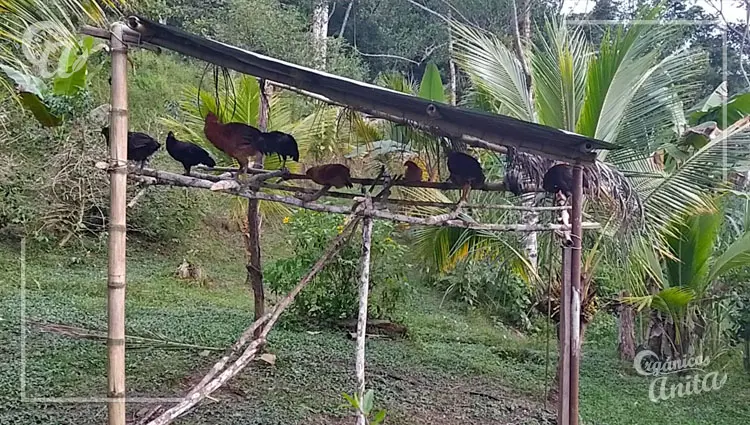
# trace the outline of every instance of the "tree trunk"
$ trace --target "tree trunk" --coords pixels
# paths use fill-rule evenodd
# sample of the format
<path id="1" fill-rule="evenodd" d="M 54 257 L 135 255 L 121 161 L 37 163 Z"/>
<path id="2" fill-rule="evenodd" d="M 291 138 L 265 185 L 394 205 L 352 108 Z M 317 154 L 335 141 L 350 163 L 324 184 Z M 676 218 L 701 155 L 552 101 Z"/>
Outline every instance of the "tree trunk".
<path id="1" fill-rule="evenodd" d="M 450 94 L 450 104 L 455 106 L 457 103 L 457 76 L 456 65 L 453 59 L 454 43 L 451 26 L 449 26 L 448 32 L 448 50 L 449 56 Z M 448 17 L 449 21 L 452 20 L 452 13 L 450 8 L 448 12 Z"/>
<path id="2" fill-rule="evenodd" d="M 627 303 L 621 302 L 618 308 L 618 353 L 621 360 L 630 362 L 634 360 L 635 354 L 635 313 L 633 307 Z M 620 298 L 627 297 L 628 293 L 624 291 L 620 294 Z"/>
<path id="3" fill-rule="evenodd" d="M 312 22 L 313 48 L 314 54 L 313 65 L 316 69 L 325 70 L 326 66 L 327 52 L 327 38 L 329 19 L 329 5 L 328 0 L 315 0 L 313 11 Z"/>
<path id="4" fill-rule="evenodd" d="M 516 15 L 516 46 L 518 58 L 522 65 L 527 80 L 526 82 L 530 97 L 533 96 L 532 83 L 529 62 L 529 51 L 531 44 L 531 0 L 521 0 Z M 533 270 L 537 270 L 538 256 L 538 236 L 536 232 L 531 232 L 524 235 L 522 241 L 524 252 Z M 522 223 L 529 225 L 535 225 L 539 219 L 538 213 L 534 211 L 527 211 L 522 214 Z M 522 205 L 527 206 L 534 206 L 536 202 L 536 194 L 526 194 L 522 196 Z"/>
<path id="5" fill-rule="evenodd" d="M 537 269 L 538 257 L 538 236 L 537 232 L 527 232 L 522 237 L 522 243 L 524 252 L 532 269 L 536 271 Z M 521 220 L 524 225 L 531 226 L 538 224 L 539 216 L 537 211 L 523 211 L 521 215 Z M 526 207 L 533 207 L 536 203 L 536 193 L 529 193 L 522 195 L 522 205 Z"/>
<path id="6" fill-rule="evenodd" d="M 355 0 L 351 0 L 346 10 L 345 15 L 343 19 L 342 25 L 339 32 L 339 38 L 343 38 L 345 31 L 353 6 L 355 2 Z"/>

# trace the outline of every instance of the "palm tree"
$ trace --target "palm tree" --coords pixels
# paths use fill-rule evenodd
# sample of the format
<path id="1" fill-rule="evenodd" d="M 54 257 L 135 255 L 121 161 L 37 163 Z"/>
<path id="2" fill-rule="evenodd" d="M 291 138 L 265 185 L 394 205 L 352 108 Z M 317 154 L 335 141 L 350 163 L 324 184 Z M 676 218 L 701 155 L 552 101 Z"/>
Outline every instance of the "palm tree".
<path id="1" fill-rule="evenodd" d="M 621 145 L 623 150 L 599 153 L 600 167 L 607 166 L 638 177 L 627 180 L 642 198 L 651 201 L 644 206 L 648 225 L 664 224 L 664 218 L 703 203 L 696 195 L 703 189 L 705 180 L 685 186 L 674 176 L 663 175 L 649 158 L 660 144 L 676 138 L 674 117 L 677 111 L 681 114 L 690 89 L 706 65 L 706 55 L 685 48 L 661 58 L 662 44 L 681 35 L 673 26 L 657 26 L 641 23 L 617 27 L 607 32 L 600 46 L 594 51 L 580 28 L 570 28 L 563 22 L 549 21 L 533 45 L 531 67 L 533 97 L 525 90 L 526 78 L 516 57 L 499 39 L 460 24 L 455 24 L 457 61 L 470 78 L 475 89 L 471 99 L 482 99 L 480 105 L 492 111 L 586 135 Z M 545 161 L 528 161 L 528 155 L 517 155 L 534 167 L 521 167 L 522 177 L 536 182 L 550 164 Z M 655 8 L 642 11 L 640 19 L 655 20 L 661 10 Z M 615 198 L 627 195 L 627 187 L 616 183 L 611 188 Z M 680 172 L 691 175 L 706 172 L 706 167 L 693 167 Z M 669 199 L 654 192 L 657 188 L 663 193 L 676 196 Z M 709 149 L 706 155 L 717 151 Z"/>
<path id="2" fill-rule="evenodd" d="M 710 307 L 721 303 L 724 292 L 720 285 L 726 275 L 738 268 L 745 267 L 750 260 L 750 229 L 744 229 L 737 239 L 719 252 L 720 230 L 728 211 L 723 207 L 713 212 L 697 213 L 675 219 L 666 237 L 669 248 L 668 255 L 660 255 L 652 249 L 644 249 L 640 253 L 646 265 L 652 285 L 652 294 L 626 298 L 626 301 L 636 305 L 639 311 L 650 307 L 652 312 L 646 340 L 650 349 L 662 358 L 678 358 L 702 347 L 695 346 L 703 343 L 710 334 L 715 340 L 721 337 L 721 333 L 714 330 L 723 320 L 719 317 L 711 317 L 710 313 L 717 310 Z M 717 349 L 718 344 L 711 349 Z"/>

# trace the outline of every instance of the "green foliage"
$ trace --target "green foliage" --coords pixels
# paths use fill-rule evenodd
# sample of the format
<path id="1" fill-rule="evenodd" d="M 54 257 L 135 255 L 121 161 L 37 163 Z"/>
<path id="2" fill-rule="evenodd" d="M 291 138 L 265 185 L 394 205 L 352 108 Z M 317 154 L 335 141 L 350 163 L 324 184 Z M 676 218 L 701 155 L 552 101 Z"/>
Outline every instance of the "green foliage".
<path id="1" fill-rule="evenodd" d="M 526 329 L 531 328 L 530 311 L 532 303 L 531 298 L 532 294 L 528 285 L 505 264 L 487 259 L 483 261 L 462 261 L 454 269 L 436 278 L 435 286 L 444 291 L 444 298 L 455 300 L 474 308 L 480 308 L 492 315 L 499 316 L 503 322 Z"/>
<path id="2" fill-rule="evenodd" d="M 289 312 L 298 319 L 310 318 L 323 322 L 354 318 L 357 312 L 360 245 L 355 234 L 349 245 L 323 269 L 308 287 L 298 295 Z M 278 294 L 285 294 L 306 274 L 332 240 L 343 228 L 342 217 L 302 210 L 284 219 L 289 235 L 287 242 L 295 256 L 274 261 L 265 266 L 264 277 L 268 289 Z M 395 227 L 389 222 L 376 222 L 373 230 L 370 281 L 371 289 L 369 306 L 371 317 L 388 318 L 394 313 L 397 305 L 407 295 L 409 287 L 405 281 L 405 267 L 402 258 L 406 248 L 393 240 Z"/>
<path id="3" fill-rule="evenodd" d="M 437 67 L 434 63 L 430 62 L 427 66 L 423 76 L 418 95 L 420 98 L 432 101 L 438 101 L 436 102 L 446 103 L 445 89 L 444 88 L 441 80 L 439 71 Z"/>
<path id="4" fill-rule="evenodd" d="M 359 401 L 359 395 L 357 394 L 350 395 L 346 393 L 342 393 L 342 397 L 348 402 L 350 407 L 357 411 L 360 411 L 364 414 L 367 425 L 377 425 L 383 422 L 386 417 L 386 410 L 382 409 L 375 411 L 374 406 L 374 390 L 369 388 L 363 396 L 363 400 Z"/>
<path id="5" fill-rule="evenodd" d="M 743 93 L 734 96 L 730 99 L 726 101 L 726 121 L 724 118 L 725 108 L 723 99 L 719 99 L 718 103 L 715 99 L 709 99 L 702 108 L 694 112 L 689 116 L 690 124 L 695 125 L 707 122 L 717 122 L 720 129 L 725 129 L 730 125 L 749 115 L 750 115 L 750 93 Z"/>

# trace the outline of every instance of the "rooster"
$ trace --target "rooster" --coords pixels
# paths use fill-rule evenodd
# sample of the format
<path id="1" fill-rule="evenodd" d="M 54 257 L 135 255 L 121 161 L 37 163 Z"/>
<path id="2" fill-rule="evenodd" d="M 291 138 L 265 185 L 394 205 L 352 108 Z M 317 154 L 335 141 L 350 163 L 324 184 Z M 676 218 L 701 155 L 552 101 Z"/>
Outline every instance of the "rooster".
<path id="1" fill-rule="evenodd" d="M 349 168 L 341 164 L 327 164 L 323 165 L 312 167 L 306 171 L 306 175 L 313 181 L 318 184 L 324 186 L 332 186 L 338 188 L 344 187 L 345 186 L 351 188 L 353 187 L 351 180 Z"/>
<path id="2" fill-rule="evenodd" d="M 279 131 L 273 131 L 263 134 L 264 144 L 269 152 L 277 153 L 282 160 L 282 168 L 284 170 L 287 158 L 290 158 L 296 162 L 299 162 L 299 152 L 297 143 L 293 136 Z"/>
<path id="3" fill-rule="evenodd" d="M 410 160 L 404 163 L 406 170 L 403 180 L 407 182 L 422 182 L 423 170 L 414 162 Z"/>
<path id="4" fill-rule="evenodd" d="M 256 128 L 246 124 L 234 122 L 222 124 L 214 113 L 208 112 L 205 118 L 204 128 L 204 132 L 208 140 L 220 150 L 238 161 L 240 168 L 239 170 L 240 174 L 247 172 L 249 162 L 249 158 L 254 156 L 259 153 L 265 153 L 269 150 L 266 149 L 262 132 Z"/>
<path id="5" fill-rule="evenodd" d="M 170 131 L 167 136 L 166 141 L 166 147 L 167 151 L 171 157 L 182 164 L 185 170 L 185 175 L 189 175 L 192 166 L 202 164 L 213 168 L 216 164 L 207 151 L 197 145 L 187 142 L 181 141 L 174 137 L 174 133 Z"/>
<path id="6" fill-rule="evenodd" d="M 140 163 L 140 168 L 142 169 L 147 161 L 154 153 L 160 149 L 161 145 L 153 138 L 147 134 L 138 132 L 128 132 L 127 137 L 127 155 L 128 159 Z M 110 130 L 108 126 L 101 129 L 101 133 L 104 137 L 108 146 L 110 146 Z"/>
<path id="7" fill-rule="evenodd" d="M 467 154 L 453 151 L 448 153 L 447 160 L 448 169 L 450 172 L 449 180 L 455 184 L 462 186 L 462 192 L 459 204 L 466 201 L 472 188 L 477 188 L 483 186 L 485 182 L 485 178 L 480 164 L 477 159 Z"/>

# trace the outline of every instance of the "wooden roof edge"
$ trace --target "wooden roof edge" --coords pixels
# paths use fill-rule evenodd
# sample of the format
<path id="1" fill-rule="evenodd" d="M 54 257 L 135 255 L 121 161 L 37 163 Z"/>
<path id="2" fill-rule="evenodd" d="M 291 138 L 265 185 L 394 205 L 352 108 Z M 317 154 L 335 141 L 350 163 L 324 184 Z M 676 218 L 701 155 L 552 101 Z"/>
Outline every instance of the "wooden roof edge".
<path id="1" fill-rule="evenodd" d="M 142 41 L 243 73 L 277 82 L 327 97 L 335 102 L 366 113 L 381 112 L 384 119 L 418 122 L 426 129 L 433 128 L 435 133 L 463 139 L 474 138 L 487 142 L 473 146 L 487 148 L 490 144 L 499 147 L 512 146 L 522 151 L 554 159 L 575 162 L 594 162 L 596 150 L 612 150 L 620 147 L 610 143 L 554 128 L 509 117 L 456 107 L 423 99 L 386 88 L 290 63 L 202 37 L 138 16 L 132 16 L 126 20 L 130 28 L 141 35 Z"/>

